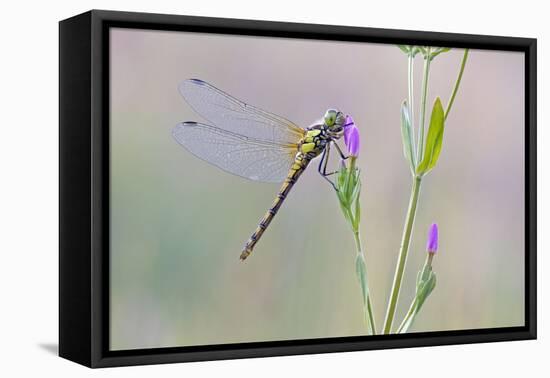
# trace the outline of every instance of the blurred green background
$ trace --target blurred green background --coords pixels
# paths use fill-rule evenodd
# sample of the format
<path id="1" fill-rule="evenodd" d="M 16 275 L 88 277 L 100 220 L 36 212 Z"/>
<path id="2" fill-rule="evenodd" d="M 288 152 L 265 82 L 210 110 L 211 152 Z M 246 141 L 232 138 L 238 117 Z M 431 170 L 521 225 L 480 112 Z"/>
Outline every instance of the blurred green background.
<path id="1" fill-rule="evenodd" d="M 359 164 L 362 169 L 362 232 L 366 250 L 370 286 L 378 325 L 382 326 L 410 192 L 410 175 L 402 150 L 400 131 L 400 104 L 407 94 L 407 57 L 395 46 L 387 45 L 119 29 L 111 29 L 111 294 L 111 350 L 363 335 L 362 301 L 354 270 L 355 251 L 352 236 L 341 213 L 335 193 L 311 166 L 302 176 L 251 257 L 243 264 L 238 258 L 243 245 L 274 198 L 279 185 L 252 182 L 223 172 L 191 155 L 171 138 L 171 129 L 182 120 L 200 120 L 176 90 L 179 83 L 188 78 L 200 78 L 252 104 L 281 115 L 305 127 L 321 117 L 327 108 L 336 107 L 353 116 L 361 132 L 362 146 Z M 440 226 L 440 250 L 433 264 L 439 282 L 410 331 L 435 331 L 524 325 L 524 58 L 522 53 L 472 50 L 461 87 L 447 122 L 443 150 L 437 167 L 424 180 L 397 316 L 399 322 L 412 299 L 416 274 L 425 259 L 426 231 L 433 221 Z M 464 51 L 457 49 L 435 58 L 430 75 L 429 105 L 440 95 L 445 107 Z M 417 93 L 421 84 L 422 58 L 417 57 L 415 69 Z"/>

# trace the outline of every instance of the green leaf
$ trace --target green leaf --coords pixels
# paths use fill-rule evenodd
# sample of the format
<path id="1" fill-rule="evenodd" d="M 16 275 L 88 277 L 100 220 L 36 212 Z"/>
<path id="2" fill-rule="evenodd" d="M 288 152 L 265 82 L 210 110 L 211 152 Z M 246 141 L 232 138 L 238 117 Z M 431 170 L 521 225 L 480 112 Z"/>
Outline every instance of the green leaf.
<path id="1" fill-rule="evenodd" d="M 418 272 L 417 277 L 416 285 L 416 289 L 418 292 L 420 285 L 421 285 L 429 279 L 431 274 L 432 274 L 432 269 L 431 265 L 425 264 L 422 270 Z"/>
<path id="2" fill-rule="evenodd" d="M 351 191 L 349 199 L 350 199 L 350 203 L 355 201 L 359 199 L 358 198 L 360 194 L 361 186 L 361 182 L 358 174 L 359 170 L 357 169 L 355 174 L 352 176 L 351 185 Z"/>
<path id="3" fill-rule="evenodd" d="M 356 259 L 356 272 L 359 282 L 361 289 L 365 313 L 366 314 L 367 303 L 369 295 L 369 292 L 367 282 L 366 262 L 361 254 L 357 254 Z"/>
<path id="4" fill-rule="evenodd" d="M 437 163 L 441 150 L 444 131 L 444 111 L 439 96 L 435 101 L 433 107 L 426 141 L 424 151 L 423 159 L 416 168 L 416 173 L 421 176 L 424 175 L 434 168 Z"/>
<path id="5" fill-rule="evenodd" d="M 442 53 L 448 52 L 452 49 L 448 47 L 437 47 L 439 48 L 435 48 L 430 55 L 430 60 L 432 60 L 437 56 Z"/>
<path id="6" fill-rule="evenodd" d="M 410 111 L 406 100 L 402 102 L 401 111 L 401 128 L 403 148 L 404 153 L 405 157 L 410 165 L 411 171 L 414 175 L 416 165 L 415 158 L 415 154 L 414 131 L 413 133 L 410 117 Z"/>
<path id="7" fill-rule="evenodd" d="M 402 50 L 405 54 L 409 55 L 411 50 L 411 46 L 405 45 L 397 45 L 398 48 Z"/>
<path id="8" fill-rule="evenodd" d="M 423 47 L 411 45 L 397 45 L 398 48 L 407 55 L 413 57 L 413 58 L 420 52 L 425 53 L 425 49 Z"/>
<path id="9" fill-rule="evenodd" d="M 354 230 L 358 230 L 361 218 L 361 216 L 360 195 L 359 197 L 360 190 L 359 189 L 357 198 L 355 199 L 354 218 L 352 224 Z M 357 186 L 360 187 L 360 185 Z"/>
<path id="10" fill-rule="evenodd" d="M 418 50 L 423 56 L 425 59 L 427 56 L 427 51 L 426 47 L 422 46 L 418 46 L 417 48 Z"/>
<path id="11" fill-rule="evenodd" d="M 342 186 L 342 192 L 345 198 L 345 202 L 349 207 L 350 201 L 349 202 L 350 197 L 350 185 L 352 184 L 351 180 L 352 181 L 351 177 L 349 177 L 350 173 L 349 168 L 346 172 L 345 180 Z"/>
<path id="12" fill-rule="evenodd" d="M 347 207 L 346 208 L 345 203 L 344 205 L 340 199 L 339 203 L 342 211 L 346 220 L 351 223 L 353 221 L 350 218 L 350 213 Z"/>
<path id="13" fill-rule="evenodd" d="M 436 283 L 436 275 L 432 270 L 430 266 L 429 269 L 424 269 L 424 272 L 422 274 L 422 278 L 420 282 L 417 286 L 417 294 L 416 292 L 417 300 L 417 311 L 419 311 L 422 306 L 424 302 L 431 293 L 435 287 Z"/>
<path id="14" fill-rule="evenodd" d="M 343 188 L 343 186 L 345 182 L 347 174 L 347 167 L 343 166 L 342 166 L 338 172 L 337 183 L 338 189 Z"/>
<path id="15" fill-rule="evenodd" d="M 436 276 L 432 269 L 431 265 L 425 265 L 422 271 L 418 272 L 415 298 L 410 308 L 411 314 L 404 323 L 400 327 L 399 333 L 405 333 L 411 327 L 414 322 L 424 303 L 429 296 L 433 291 L 436 285 Z"/>
<path id="16" fill-rule="evenodd" d="M 339 170 L 336 182 L 338 199 L 341 205 L 341 206 L 346 207 L 348 206 L 346 193 L 345 194 L 346 187 L 347 175 L 348 169 L 345 167 L 343 167 Z"/>
<path id="17" fill-rule="evenodd" d="M 361 289 L 363 301 L 363 313 L 366 324 L 371 329 L 371 333 L 375 334 L 375 329 L 374 318 L 371 311 L 369 307 L 369 298 L 370 294 L 368 288 L 367 279 L 366 264 L 362 253 L 358 253 L 356 256 L 356 273 Z"/>

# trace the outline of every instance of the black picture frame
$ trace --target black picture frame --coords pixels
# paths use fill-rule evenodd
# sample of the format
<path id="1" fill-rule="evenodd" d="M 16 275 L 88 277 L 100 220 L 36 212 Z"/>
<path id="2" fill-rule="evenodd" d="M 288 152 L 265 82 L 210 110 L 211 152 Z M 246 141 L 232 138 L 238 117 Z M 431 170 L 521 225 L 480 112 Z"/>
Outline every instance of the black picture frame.
<path id="1" fill-rule="evenodd" d="M 59 25 L 59 147 L 60 160 L 59 225 L 59 356 L 90 367 L 106 367 L 113 366 L 319 353 L 532 339 L 536 338 L 536 66 L 536 39 L 334 26 L 228 19 L 93 10 L 62 21 Z M 525 316 L 525 326 L 518 327 L 335 338 L 132 350 L 109 351 L 109 216 L 109 39 L 109 28 L 117 26 L 144 29 L 329 40 L 395 44 L 431 45 L 494 50 L 518 51 L 525 53 Z"/>

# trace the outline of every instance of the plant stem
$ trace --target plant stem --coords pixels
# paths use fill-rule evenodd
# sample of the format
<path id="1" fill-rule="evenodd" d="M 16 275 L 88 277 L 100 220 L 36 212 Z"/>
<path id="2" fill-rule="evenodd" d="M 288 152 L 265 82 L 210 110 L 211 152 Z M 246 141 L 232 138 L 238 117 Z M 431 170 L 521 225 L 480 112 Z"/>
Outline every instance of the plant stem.
<path id="1" fill-rule="evenodd" d="M 366 314 L 368 317 L 368 324 L 370 328 L 371 335 L 376 335 L 376 328 L 374 316 L 373 312 L 373 308 L 369 294 L 367 297 L 367 303 L 363 304 L 366 306 Z M 354 238 L 358 255 L 365 261 L 365 257 L 363 252 L 362 247 L 359 230 L 353 230 Z"/>
<path id="2" fill-rule="evenodd" d="M 409 53 L 408 62 L 408 97 L 409 111 L 410 121 L 413 128 L 414 128 L 414 101 L 413 97 L 414 87 L 414 57 Z"/>
<path id="3" fill-rule="evenodd" d="M 454 102 L 456 95 L 458 91 L 464 71 L 469 52 L 469 49 L 465 49 L 461 64 L 460 70 L 454 85 L 450 100 L 445 111 L 445 115 L 444 116 L 445 120 L 446 120 Z"/>
<path id="4" fill-rule="evenodd" d="M 430 65 L 431 61 L 430 56 L 431 51 L 431 47 L 427 47 L 427 56 L 425 57 L 421 99 L 420 117 L 418 142 L 417 149 L 417 162 L 420 163 L 423 157 L 424 143 L 425 116 L 426 110 L 427 91 Z"/>
<path id="5" fill-rule="evenodd" d="M 422 179 L 420 176 L 415 176 L 413 180 L 408 210 L 404 228 L 400 250 L 392 287 L 391 293 L 384 324 L 383 333 L 388 335 L 391 331 L 392 325 L 396 310 L 401 285 L 406 263 L 415 217 Z"/>
<path id="6" fill-rule="evenodd" d="M 361 286 L 361 290 L 363 297 L 363 311 L 364 319 L 372 335 L 376 335 L 376 327 L 370 295 L 368 288 L 366 268 L 366 261 L 362 246 L 359 228 L 359 214 L 353 213 L 351 207 L 352 205 L 349 201 L 352 191 L 356 189 L 352 187 L 352 178 L 356 173 L 356 156 L 351 156 L 350 160 L 350 165 L 347 172 L 348 172 L 345 183 L 342 188 L 340 188 L 348 199 L 342 207 L 346 217 L 349 221 L 354 237 L 356 248 L 356 259 L 360 258 L 361 270 L 357 270 L 358 278 Z M 354 185 L 358 185 L 356 181 Z M 357 197 L 356 201 L 360 201 Z M 357 259 L 356 264 L 358 263 Z"/>
<path id="7" fill-rule="evenodd" d="M 397 330 L 396 333 L 402 333 L 403 329 L 409 320 L 414 314 L 416 308 L 417 302 L 417 300 L 416 295 L 415 297 L 409 308 L 409 309 L 405 317 L 400 325 Z"/>
<path id="8" fill-rule="evenodd" d="M 411 304 L 407 313 L 397 330 L 396 333 L 401 333 L 405 331 L 408 329 L 404 329 L 408 322 L 411 317 L 415 316 L 416 308 L 418 301 L 418 297 L 416 294 Z M 428 252 L 427 257 L 421 272 L 420 274 L 424 274 L 423 273 L 428 266 L 430 266 L 431 267 L 434 255 L 433 253 L 429 253 Z"/>

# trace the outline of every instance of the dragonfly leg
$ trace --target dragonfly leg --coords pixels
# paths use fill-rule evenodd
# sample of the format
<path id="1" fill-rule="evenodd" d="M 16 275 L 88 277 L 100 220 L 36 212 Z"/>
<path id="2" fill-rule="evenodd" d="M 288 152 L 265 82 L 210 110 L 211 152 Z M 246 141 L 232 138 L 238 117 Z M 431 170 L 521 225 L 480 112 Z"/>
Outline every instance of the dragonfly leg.
<path id="1" fill-rule="evenodd" d="M 346 160 L 350 157 L 349 155 L 347 156 L 343 153 L 339 145 L 334 141 L 332 142 L 338 151 L 339 154 L 342 160 Z"/>
<path id="2" fill-rule="evenodd" d="M 338 190 L 334 182 L 328 177 L 336 172 L 327 173 L 326 171 L 329 158 L 330 154 L 330 145 L 331 144 L 327 145 L 322 154 L 320 162 L 318 167 L 318 171 L 324 179 L 328 181 L 333 187 L 337 192 Z"/>

